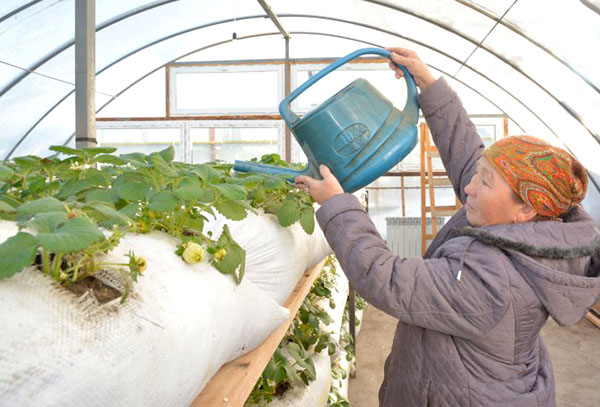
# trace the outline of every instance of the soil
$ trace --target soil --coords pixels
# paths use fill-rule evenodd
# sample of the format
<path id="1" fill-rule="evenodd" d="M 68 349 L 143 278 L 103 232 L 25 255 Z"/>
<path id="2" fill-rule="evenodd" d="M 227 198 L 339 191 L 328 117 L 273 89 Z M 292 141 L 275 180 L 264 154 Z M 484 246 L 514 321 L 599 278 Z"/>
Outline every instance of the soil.
<path id="1" fill-rule="evenodd" d="M 114 288 L 105 285 L 99 280 L 93 277 L 89 276 L 75 282 L 66 288 L 78 296 L 83 295 L 87 291 L 91 291 L 91 294 L 97 299 L 100 304 L 104 304 L 121 296 L 123 294 Z"/>

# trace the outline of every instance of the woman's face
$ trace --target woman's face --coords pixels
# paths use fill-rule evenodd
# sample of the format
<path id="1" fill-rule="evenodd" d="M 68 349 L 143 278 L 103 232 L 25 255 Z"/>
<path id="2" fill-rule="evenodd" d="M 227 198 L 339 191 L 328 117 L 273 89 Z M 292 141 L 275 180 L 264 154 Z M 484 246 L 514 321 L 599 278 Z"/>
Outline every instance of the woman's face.
<path id="1" fill-rule="evenodd" d="M 496 171 L 486 158 L 482 157 L 477 164 L 477 171 L 465 189 L 467 196 L 465 207 L 468 221 L 474 226 L 485 226 L 510 223 L 523 222 L 530 220 L 535 216 L 535 212 L 525 204 L 516 202 L 513 196 L 513 192 L 511 188 L 504 178 Z"/>

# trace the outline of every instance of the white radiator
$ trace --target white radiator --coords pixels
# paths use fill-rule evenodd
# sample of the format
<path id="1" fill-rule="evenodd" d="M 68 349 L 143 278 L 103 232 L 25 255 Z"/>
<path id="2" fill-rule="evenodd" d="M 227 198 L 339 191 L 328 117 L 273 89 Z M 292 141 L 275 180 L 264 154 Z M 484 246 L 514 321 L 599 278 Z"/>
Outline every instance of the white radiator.
<path id="1" fill-rule="evenodd" d="M 403 257 L 422 257 L 421 244 L 422 239 L 421 232 L 421 217 L 394 217 L 392 218 L 386 218 L 387 228 L 387 244 L 393 254 Z M 439 232 L 445 221 L 444 217 L 437 217 L 437 227 Z M 427 217 L 427 233 L 431 233 L 432 219 Z"/>

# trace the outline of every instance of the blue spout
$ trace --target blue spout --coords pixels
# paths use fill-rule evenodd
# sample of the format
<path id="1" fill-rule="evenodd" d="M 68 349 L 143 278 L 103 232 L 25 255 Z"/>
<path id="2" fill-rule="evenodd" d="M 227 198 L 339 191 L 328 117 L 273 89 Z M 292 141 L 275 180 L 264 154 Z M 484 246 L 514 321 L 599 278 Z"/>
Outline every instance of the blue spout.
<path id="1" fill-rule="evenodd" d="M 256 172 L 265 173 L 273 175 L 277 175 L 281 174 L 290 175 L 290 177 L 286 179 L 290 182 L 294 182 L 294 178 L 300 175 L 311 175 L 310 164 L 301 170 L 295 170 L 288 168 L 254 162 L 236 160 L 233 169 L 240 172 Z"/>

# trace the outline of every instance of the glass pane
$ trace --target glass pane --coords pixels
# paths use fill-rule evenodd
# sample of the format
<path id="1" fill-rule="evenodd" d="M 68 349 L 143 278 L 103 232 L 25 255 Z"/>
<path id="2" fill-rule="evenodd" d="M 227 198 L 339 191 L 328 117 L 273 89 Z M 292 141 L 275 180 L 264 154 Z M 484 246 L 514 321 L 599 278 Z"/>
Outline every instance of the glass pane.
<path id="1" fill-rule="evenodd" d="M 175 160 L 182 161 L 182 154 L 180 146 L 181 132 L 180 127 L 161 127 L 158 123 L 155 127 L 149 128 L 120 128 L 116 127 L 110 128 L 97 128 L 97 138 L 99 146 L 114 147 L 118 149 L 115 154 L 124 154 L 134 152 L 140 152 L 147 154 L 162 150 L 172 145 L 175 150 Z"/>
<path id="2" fill-rule="evenodd" d="M 98 112 L 97 117 L 162 117 L 166 116 L 166 86 L 165 69 L 163 68 L 153 73 L 123 93 Z"/>
<path id="3" fill-rule="evenodd" d="M 275 71 L 253 72 L 208 72 L 204 73 L 198 72 L 193 73 L 188 70 L 178 70 L 175 74 L 176 102 L 172 109 L 179 114 L 186 112 L 210 112 L 221 113 L 225 111 L 250 112 L 276 112 L 279 101 L 279 72 Z M 251 69 L 260 69 L 260 66 L 256 66 Z"/>
<path id="4" fill-rule="evenodd" d="M 587 77 L 600 87 L 600 54 L 597 50 L 600 50 L 600 15 L 593 12 L 579 1 L 549 0 L 543 2 L 543 7 L 537 0 L 519 0 L 511 9 L 505 17 L 508 22 L 514 24 L 535 40 L 551 49 L 560 58 L 564 59 L 575 69 Z"/>
<path id="5" fill-rule="evenodd" d="M 404 80 L 396 80 L 394 74 L 385 63 L 373 63 L 363 64 L 354 63 L 348 64 L 329 74 L 310 87 L 297 98 L 294 103 L 294 110 L 301 112 L 307 112 L 313 109 L 358 78 L 362 78 L 368 81 L 399 109 L 403 109 L 406 102 L 406 84 Z M 300 65 L 296 67 L 298 86 L 306 81 L 320 70 L 327 65 Z M 293 86 L 297 87 L 295 83 Z"/>
<path id="6" fill-rule="evenodd" d="M 254 128 L 250 127 L 208 128 L 205 127 L 201 128 L 193 127 L 189 129 L 192 147 L 192 162 L 197 163 L 220 160 L 232 163 L 236 160 L 249 160 L 253 158 L 259 158 L 265 154 L 277 153 L 280 154 L 279 137 L 280 130 L 276 127 L 266 127 Z"/>

